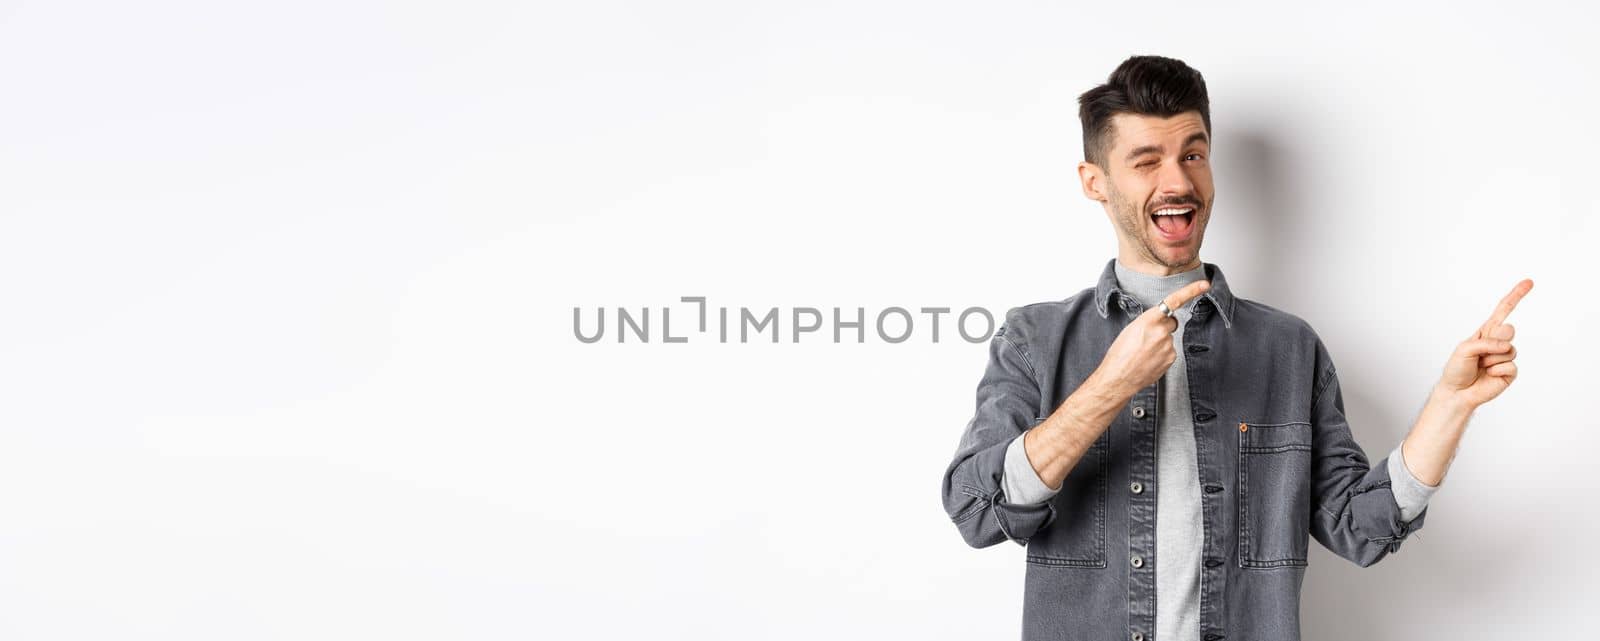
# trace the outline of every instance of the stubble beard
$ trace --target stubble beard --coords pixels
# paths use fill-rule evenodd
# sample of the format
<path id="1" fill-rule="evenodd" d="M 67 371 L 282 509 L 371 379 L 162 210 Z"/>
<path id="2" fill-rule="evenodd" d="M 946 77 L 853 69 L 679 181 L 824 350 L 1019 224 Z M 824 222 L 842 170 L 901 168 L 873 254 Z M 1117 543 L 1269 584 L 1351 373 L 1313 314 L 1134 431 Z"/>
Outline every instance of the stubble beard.
<path id="1" fill-rule="evenodd" d="M 1157 239 L 1151 237 L 1150 223 L 1147 212 L 1140 206 L 1124 198 L 1111 181 L 1107 181 L 1109 198 L 1116 218 L 1124 233 L 1144 256 L 1152 262 L 1174 270 L 1190 266 L 1196 258 L 1200 231 L 1200 208 L 1195 213 L 1193 237 L 1195 250 L 1184 250 L 1173 259 L 1163 256 Z"/>

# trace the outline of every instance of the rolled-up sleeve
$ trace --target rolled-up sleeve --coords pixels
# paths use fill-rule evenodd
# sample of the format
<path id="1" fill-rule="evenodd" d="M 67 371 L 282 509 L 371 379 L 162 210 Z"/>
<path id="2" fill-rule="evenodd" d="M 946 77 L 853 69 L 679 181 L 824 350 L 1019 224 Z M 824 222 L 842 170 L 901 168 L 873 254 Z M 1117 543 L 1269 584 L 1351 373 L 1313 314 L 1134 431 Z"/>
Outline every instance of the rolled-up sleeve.
<path id="1" fill-rule="evenodd" d="M 1024 441 L 1025 433 L 1011 440 L 1005 455 L 1002 485 L 1005 495 L 1011 503 L 1019 505 L 1032 505 L 1044 503 L 1055 496 L 1060 490 L 1049 488 L 1040 477 L 1027 456 Z"/>
<path id="2" fill-rule="evenodd" d="M 1320 341 L 1317 346 L 1321 373 L 1317 378 L 1319 389 L 1313 396 L 1313 464 L 1312 477 L 1314 506 L 1310 525 L 1312 536 L 1332 552 L 1363 567 L 1370 566 L 1398 549 L 1403 540 L 1423 526 L 1427 509 L 1424 504 L 1414 516 L 1404 514 L 1398 500 L 1389 457 L 1376 465 L 1371 465 L 1362 449 L 1353 438 L 1347 421 L 1337 374 Z"/>
<path id="3" fill-rule="evenodd" d="M 1439 485 L 1429 485 L 1422 482 L 1412 474 L 1403 457 L 1403 441 L 1390 452 L 1388 458 L 1389 476 L 1391 480 L 1391 488 L 1400 511 L 1402 520 L 1409 521 L 1414 518 L 1426 507 L 1433 494 L 1438 490 Z"/>
<path id="4" fill-rule="evenodd" d="M 986 547 L 1008 539 L 1024 546 L 1030 537 L 1053 522 L 1056 514 L 1050 502 L 1020 502 L 1007 492 L 1003 479 L 1007 466 L 1007 452 L 1025 431 L 1034 425 L 1040 402 L 1040 389 L 1035 371 L 1027 355 L 1020 347 L 1019 328 L 1010 320 L 1013 315 L 1008 313 L 1008 321 L 999 327 L 990 342 L 988 363 L 977 387 L 975 412 L 965 429 L 954 456 L 943 477 L 942 498 L 945 510 L 967 543 L 973 547 Z"/>

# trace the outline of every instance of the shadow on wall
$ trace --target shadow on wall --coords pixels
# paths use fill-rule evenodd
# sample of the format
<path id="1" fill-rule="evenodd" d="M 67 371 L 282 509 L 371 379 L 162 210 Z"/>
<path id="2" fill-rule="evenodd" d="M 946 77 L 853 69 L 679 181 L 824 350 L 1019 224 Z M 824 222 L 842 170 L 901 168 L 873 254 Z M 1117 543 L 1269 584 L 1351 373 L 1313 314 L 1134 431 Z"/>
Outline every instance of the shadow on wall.
<path id="1" fill-rule="evenodd" d="M 1239 292 L 1241 296 L 1276 306 L 1276 301 L 1283 301 L 1298 287 L 1292 271 L 1300 268 L 1294 258 L 1294 212 L 1301 210 L 1293 200 L 1300 191 L 1293 182 L 1294 173 L 1287 151 L 1272 143 L 1273 137 L 1265 130 L 1241 128 L 1229 130 L 1218 143 L 1219 166 L 1215 168 L 1217 196 L 1214 212 L 1221 210 L 1223 219 L 1213 219 L 1212 224 L 1227 232 L 1218 238 L 1226 264 L 1219 263 L 1235 283 L 1246 274 L 1251 286 Z"/>
<path id="2" fill-rule="evenodd" d="M 1308 641 L 1360 638 L 1376 641 L 1400 641 L 1413 626 L 1407 623 L 1425 611 L 1441 607 L 1469 621 L 1503 609 L 1518 596 L 1504 593 L 1497 586 L 1518 584 L 1511 578 L 1525 570 L 1531 552 L 1518 545 L 1519 518 L 1461 527 L 1466 521 L 1438 510 L 1438 494 L 1424 527 L 1405 541 L 1399 551 L 1365 569 L 1331 553 L 1314 541 L 1302 593 L 1301 614 L 1302 637 Z M 1296 313 L 1296 307 L 1311 302 L 1303 287 L 1318 267 L 1305 264 L 1304 251 L 1321 240 L 1301 213 L 1316 195 L 1303 188 L 1307 184 L 1340 184 L 1329 180 L 1309 180 L 1307 172 L 1331 171 L 1326 167 L 1304 165 L 1290 147 L 1274 141 L 1292 139 L 1266 128 L 1231 129 L 1221 138 L 1229 148 L 1218 171 L 1219 208 L 1235 218 L 1221 223 L 1235 234 L 1237 246 L 1229 254 L 1228 274 L 1250 274 L 1250 287 L 1239 295 Z M 1408 432 L 1428 390 L 1416 390 L 1413 405 L 1384 407 L 1385 398 L 1394 394 L 1375 373 L 1356 368 L 1340 372 L 1345 408 L 1354 436 L 1376 466 Z M 1352 254 L 1333 248 L 1336 255 Z"/>

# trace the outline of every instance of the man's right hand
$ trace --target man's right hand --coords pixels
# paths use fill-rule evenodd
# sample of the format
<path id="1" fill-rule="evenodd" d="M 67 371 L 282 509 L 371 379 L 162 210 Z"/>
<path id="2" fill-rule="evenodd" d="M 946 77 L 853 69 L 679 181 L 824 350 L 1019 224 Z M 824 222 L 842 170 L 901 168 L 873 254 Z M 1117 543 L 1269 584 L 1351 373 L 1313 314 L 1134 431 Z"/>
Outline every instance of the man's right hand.
<path id="1" fill-rule="evenodd" d="M 1096 373 L 1107 384 L 1124 396 L 1129 397 L 1158 380 L 1177 359 L 1172 336 L 1178 326 L 1178 319 L 1162 314 L 1158 304 L 1142 313 L 1125 327 L 1109 348 Z M 1202 280 L 1191 283 L 1167 296 L 1164 300 L 1170 309 L 1176 310 L 1210 289 L 1209 281 Z"/>
<path id="2" fill-rule="evenodd" d="M 1071 470 L 1100 435 L 1106 430 L 1133 395 L 1156 380 L 1167 371 L 1176 358 L 1172 335 L 1178 324 L 1177 319 L 1164 316 L 1157 306 L 1134 319 L 1113 342 L 1099 367 L 1042 423 L 1024 433 L 1023 445 L 1028 460 L 1048 489 L 1058 490 Z M 1174 310 L 1209 290 L 1209 281 L 1196 281 L 1167 296 L 1164 300 Z"/>

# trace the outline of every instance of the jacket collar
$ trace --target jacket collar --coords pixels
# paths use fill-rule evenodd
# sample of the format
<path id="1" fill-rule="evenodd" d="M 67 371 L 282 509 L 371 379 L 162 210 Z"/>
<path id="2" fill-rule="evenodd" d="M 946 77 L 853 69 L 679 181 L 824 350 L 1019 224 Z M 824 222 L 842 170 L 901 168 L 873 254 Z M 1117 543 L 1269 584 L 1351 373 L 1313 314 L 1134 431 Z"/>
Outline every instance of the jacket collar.
<path id="1" fill-rule="evenodd" d="M 1210 287 L 1206 293 L 1202 294 L 1201 299 L 1208 299 L 1219 312 L 1226 327 L 1231 328 L 1231 319 L 1234 313 L 1234 298 L 1229 289 L 1221 269 L 1213 263 L 1203 263 L 1206 279 L 1210 281 Z M 1095 302 L 1097 310 L 1103 319 L 1108 317 L 1112 294 L 1134 301 L 1133 297 L 1128 295 L 1121 290 L 1115 276 L 1115 258 L 1108 260 L 1099 278 L 1095 292 Z"/>

